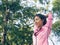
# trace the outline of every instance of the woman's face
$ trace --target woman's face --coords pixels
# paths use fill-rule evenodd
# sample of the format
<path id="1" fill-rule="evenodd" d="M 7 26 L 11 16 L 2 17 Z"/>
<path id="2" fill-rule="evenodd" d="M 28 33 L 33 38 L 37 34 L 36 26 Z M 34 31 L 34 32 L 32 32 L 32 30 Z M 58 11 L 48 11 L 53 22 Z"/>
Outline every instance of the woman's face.
<path id="1" fill-rule="evenodd" d="M 38 17 L 40 16 L 35 16 L 34 20 L 34 24 L 38 27 L 41 27 L 43 25 L 43 21 Z"/>

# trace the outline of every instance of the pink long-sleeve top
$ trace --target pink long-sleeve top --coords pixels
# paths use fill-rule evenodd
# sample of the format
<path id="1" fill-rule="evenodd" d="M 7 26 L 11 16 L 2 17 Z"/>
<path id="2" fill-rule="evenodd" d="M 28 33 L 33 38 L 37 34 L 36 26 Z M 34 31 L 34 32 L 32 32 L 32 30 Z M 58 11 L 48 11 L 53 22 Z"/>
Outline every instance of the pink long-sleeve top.
<path id="1" fill-rule="evenodd" d="M 51 31 L 52 23 L 52 13 L 50 13 L 48 14 L 47 23 L 43 26 L 42 27 L 38 32 L 36 26 L 34 26 L 34 30 L 33 37 L 33 45 L 49 45 L 48 42 L 48 37 Z M 36 33 L 37 31 L 37 35 L 35 37 L 34 33 Z"/>

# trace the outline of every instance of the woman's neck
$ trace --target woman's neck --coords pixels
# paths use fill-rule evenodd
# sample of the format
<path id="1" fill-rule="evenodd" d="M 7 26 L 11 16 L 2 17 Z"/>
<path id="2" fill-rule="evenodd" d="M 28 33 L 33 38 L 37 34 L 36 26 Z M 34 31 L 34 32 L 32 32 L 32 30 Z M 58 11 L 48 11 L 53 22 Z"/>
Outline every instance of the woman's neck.
<path id="1" fill-rule="evenodd" d="M 39 30 L 43 27 L 41 26 L 37 28 L 39 29 L 37 30 Z"/>

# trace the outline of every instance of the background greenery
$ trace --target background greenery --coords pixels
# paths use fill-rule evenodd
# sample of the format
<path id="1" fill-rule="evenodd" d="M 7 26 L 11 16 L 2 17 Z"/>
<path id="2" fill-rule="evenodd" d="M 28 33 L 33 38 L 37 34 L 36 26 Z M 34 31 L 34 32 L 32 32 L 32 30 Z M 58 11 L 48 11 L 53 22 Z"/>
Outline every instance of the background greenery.
<path id="1" fill-rule="evenodd" d="M 33 28 L 32 30 L 33 25 L 33 21 L 30 21 L 34 19 L 33 18 L 36 13 L 37 12 L 42 10 L 47 11 L 49 10 L 47 9 L 50 2 L 50 1 L 45 0 L 45 2 L 44 4 L 43 0 L 39 0 L 42 5 L 44 5 L 46 3 L 47 5 L 46 10 L 44 7 L 39 9 L 38 10 L 36 6 L 28 6 L 27 4 L 27 0 L 26 3 L 22 5 L 21 2 L 23 1 L 19 0 L 1 0 L 0 3 L 0 45 L 32 45 L 32 38 Z M 60 11 L 60 8 L 59 3 L 60 5 L 60 0 L 56 1 L 58 0 L 53 0 L 52 5 L 53 3 L 53 9 L 52 7 L 53 15 L 56 14 L 56 15 L 59 20 L 60 16 L 60 12 L 59 14 Z M 56 21 L 53 25 L 52 29 L 55 34 L 59 37 L 60 35 L 60 21 L 58 21 L 60 20 Z M 38 0 L 34 0 L 36 4 L 37 1 Z"/>

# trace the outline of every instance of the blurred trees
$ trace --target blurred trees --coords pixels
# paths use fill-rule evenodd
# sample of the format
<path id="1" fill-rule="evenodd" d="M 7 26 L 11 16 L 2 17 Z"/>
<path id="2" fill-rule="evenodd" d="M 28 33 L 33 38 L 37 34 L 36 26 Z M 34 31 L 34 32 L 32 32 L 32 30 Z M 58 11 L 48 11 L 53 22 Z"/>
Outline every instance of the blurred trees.
<path id="1" fill-rule="evenodd" d="M 54 12 L 56 16 L 59 20 L 60 19 L 60 0 L 56 1 L 58 0 L 53 0 L 52 5 L 53 3 L 53 14 Z M 55 31 L 56 35 L 60 36 L 60 21 L 58 21 L 60 20 L 56 21 L 53 25 L 53 28 L 51 28 Z"/>
<path id="2" fill-rule="evenodd" d="M 56 13 L 58 18 L 60 18 L 60 0 L 56 1 L 58 0 L 53 0 L 53 4 L 52 2 L 53 6 L 53 12 Z"/>
<path id="3" fill-rule="evenodd" d="M 37 3 L 40 3 L 38 5 L 39 11 L 38 12 L 46 14 L 50 11 L 52 11 L 52 7 L 50 6 L 51 2 L 51 0 L 33 0 Z M 40 2 L 38 2 L 38 1 L 39 1 Z"/>
<path id="4" fill-rule="evenodd" d="M 48 8 L 50 0 L 49 1 L 45 0 L 46 1 L 40 0 L 39 0 L 42 5 L 48 4 L 47 5 L 46 9 L 45 7 L 42 8 L 41 6 L 39 10 L 35 7 L 33 6 L 27 6 L 27 3 L 23 4 L 21 4 L 22 0 L 1 0 L 0 3 L 0 44 L 3 45 L 31 45 L 32 43 L 32 34 L 33 32 L 31 27 L 33 26 L 31 26 L 33 23 L 34 22 L 30 20 L 33 20 L 34 14 L 36 14 L 36 12 L 43 10 L 44 12 L 44 10 L 47 11 L 48 11 Z M 60 2 L 56 0 L 54 0 L 53 3 L 53 12 L 57 14 L 59 16 L 60 15 L 59 10 L 60 12 L 60 7 L 59 6 Z M 56 33 L 56 34 L 60 36 L 58 33 L 60 33 L 60 26 L 59 28 L 60 24 L 58 21 L 55 23 L 54 23 L 52 28 Z M 37 2 L 37 0 L 33 0 L 36 2 Z M 40 9 L 41 9 L 42 10 L 40 10 Z"/>
<path id="5" fill-rule="evenodd" d="M 19 0 L 1 0 L 0 4 L 1 2 L 0 9 L 0 44 L 3 45 L 25 45 L 23 44 L 27 45 L 31 45 L 32 43 L 32 30 L 30 26 L 31 25 L 30 20 L 32 20 L 34 16 L 34 14 L 37 10 L 33 7 L 27 7 L 29 6 L 25 7 L 19 4 L 22 2 Z"/>
<path id="6" fill-rule="evenodd" d="M 56 41 L 59 42 L 60 42 L 60 20 L 56 21 L 52 26 L 52 30 L 56 37 L 57 37 Z"/>
<path id="7" fill-rule="evenodd" d="M 56 36 L 60 36 L 60 21 L 57 21 L 53 24 L 52 29 L 53 29 Z"/>

